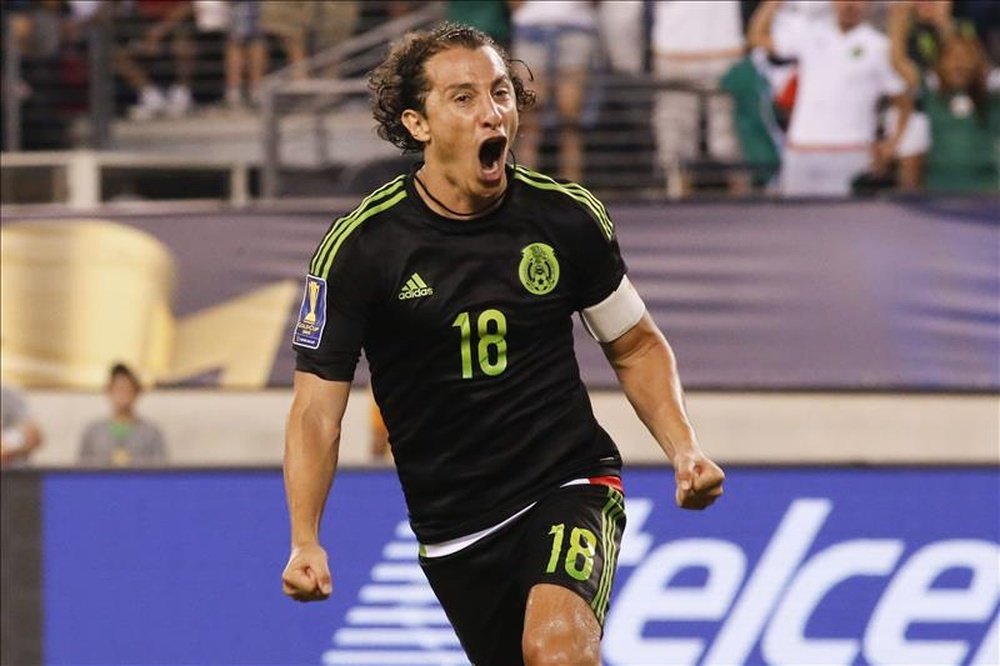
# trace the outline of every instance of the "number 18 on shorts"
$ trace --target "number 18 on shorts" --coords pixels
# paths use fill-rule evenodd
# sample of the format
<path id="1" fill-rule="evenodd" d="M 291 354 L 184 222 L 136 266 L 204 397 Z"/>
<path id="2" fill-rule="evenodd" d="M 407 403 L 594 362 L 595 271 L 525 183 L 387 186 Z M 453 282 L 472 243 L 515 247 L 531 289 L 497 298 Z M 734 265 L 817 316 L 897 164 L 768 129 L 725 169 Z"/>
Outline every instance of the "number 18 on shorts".
<path id="1" fill-rule="evenodd" d="M 603 624 L 609 602 L 619 548 L 625 523 L 623 496 L 617 489 L 601 485 L 582 485 L 563 488 L 546 502 L 539 503 L 537 514 L 532 517 L 533 530 L 529 538 L 531 554 L 528 559 L 536 566 L 544 562 L 531 584 L 546 583 L 561 585 L 574 591 L 589 603 L 599 622 Z"/>

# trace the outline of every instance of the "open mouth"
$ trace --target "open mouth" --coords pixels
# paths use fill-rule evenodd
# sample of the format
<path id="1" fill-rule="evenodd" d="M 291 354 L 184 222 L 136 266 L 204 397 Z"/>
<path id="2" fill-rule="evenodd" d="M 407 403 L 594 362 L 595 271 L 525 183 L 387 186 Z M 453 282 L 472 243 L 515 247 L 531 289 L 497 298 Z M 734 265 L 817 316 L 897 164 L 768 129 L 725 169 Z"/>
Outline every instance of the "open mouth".
<path id="1" fill-rule="evenodd" d="M 481 144 L 478 155 L 481 166 L 486 175 L 491 175 L 499 171 L 502 166 L 502 157 L 507 144 L 507 138 L 501 136 L 488 139 Z"/>

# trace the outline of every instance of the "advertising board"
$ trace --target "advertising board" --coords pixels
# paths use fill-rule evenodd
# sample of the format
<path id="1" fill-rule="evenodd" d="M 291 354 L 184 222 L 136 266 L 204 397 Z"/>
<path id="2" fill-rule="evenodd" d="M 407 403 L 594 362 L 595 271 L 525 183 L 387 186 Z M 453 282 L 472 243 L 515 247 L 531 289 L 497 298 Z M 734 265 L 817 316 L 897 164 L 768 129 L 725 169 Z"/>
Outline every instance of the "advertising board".
<path id="1" fill-rule="evenodd" d="M 608 666 L 663 666 L 674 664 L 1000 664 L 1000 483 L 996 469 L 737 468 L 730 470 L 725 497 L 708 512 L 683 512 L 672 507 L 672 479 L 666 469 L 635 469 L 626 471 L 628 525 L 603 644 Z M 468 663 L 416 563 L 416 541 L 407 527 L 399 486 L 391 472 L 346 471 L 338 476 L 322 528 L 334 576 L 334 595 L 326 603 L 301 605 L 282 597 L 279 578 L 287 553 L 288 528 L 280 472 L 51 473 L 44 481 L 44 570 L 45 662 L 51 664 L 461 664 Z"/>

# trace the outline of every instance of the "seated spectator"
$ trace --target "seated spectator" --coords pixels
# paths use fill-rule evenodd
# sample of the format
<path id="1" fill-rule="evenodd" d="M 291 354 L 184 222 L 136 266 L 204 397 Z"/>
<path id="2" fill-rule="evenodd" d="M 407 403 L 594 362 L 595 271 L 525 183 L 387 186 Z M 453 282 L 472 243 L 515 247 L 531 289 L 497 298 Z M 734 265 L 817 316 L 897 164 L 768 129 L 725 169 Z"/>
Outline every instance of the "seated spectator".
<path id="1" fill-rule="evenodd" d="M 193 35 L 195 30 L 193 6 L 189 0 L 136 0 L 130 4 L 115 5 L 128 13 L 116 15 L 116 28 L 122 41 L 114 52 L 114 69 L 138 95 L 138 104 L 130 109 L 130 116 L 137 120 L 148 120 L 164 113 L 172 117 L 181 117 L 189 112 L 193 105 L 191 86 L 195 70 L 197 52 Z M 168 40 L 174 68 L 174 82 L 165 94 L 148 72 L 149 61 L 162 56 L 164 43 Z M 140 36 L 132 40 L 130 30 L 138 30 Z"/>
<path id="2" fill-rule="evenodd" d="M 936 85 L 924 87 L 920 100 L 930 121 L 931 143 L 926 166 L 926 187 L 928 191 L 955 193 L 994 192 L 998 191 L 998 165 L 997 146 L 1000 139 L 1000 96 L 987 90 L 988 61 L 982 47 L 975 36 L 956 35 L 944 44 L 936 69 Z"/>
<path id="3" fill-rule="evenodd" d="M 112 411 L 111 416 L 94 422 L 85 429 L 80 445 L 78 460 L 82 465 L 109 467 L 143 466 L 163 464 L 167 459 L 167 452 L 162 435 L 156 425 L 138 416 L 135 411 L 135 406 L 142 389 L 139 379 L 126 365 L 119 363 L 112 367 L 106 392 Z"/>
<path id="4" fill-rule="evenodd" d="M 0 391 L 0 464 L 4 467 L 18 467 L 26 465 L 31 455 L 42 443 L 41 430 L 32 418 L 25 399 L 20 392 L 8 386 L 1 386 Z"/>
<path id="5" fill-rule="evenodd" d="M 785 196 L 848 196 L 855 178 L 867 172 L 876 176 L 885 174 L 907 124 L 912 105 L 905 82 L 892 66 L 888 39 L 867 22 L 868 4 L 861 0 L 839 0 L 833 3 L 835 22 L 806 20 L 785 23 L 781 30 L 772 30 L 772 21 L 780 3 L 770 0 L 757 7 L 748 34 L 752 46 L 764 48 L 778 57 L 799 59 L 798 90 L 782 159 L 781 190 Z M 899 115 L 894 133 L 883 142 L 875 143 L 877 124 L 877 103 L 882 96 L 889 96 Z"/>
<path id="6" fill-rule="evenodd" d="M 527 166 L 537 168 L 542 128 L 550 101 L 554 101 L 555 125 L 558 129 L 559 163 L 558 174 L 567 180 L 578 182 L 583 179 L 583 140 L 581 132 L 588 80 L 594 68 L 598 53 L 597 16 L 592 2 L 585 0 L 544 1 L 540 0 L 512 1 L 513 55 L 528 65 L 533 75 L 537 103 L 534 110 L 522 115 L 517 158 Z"/>

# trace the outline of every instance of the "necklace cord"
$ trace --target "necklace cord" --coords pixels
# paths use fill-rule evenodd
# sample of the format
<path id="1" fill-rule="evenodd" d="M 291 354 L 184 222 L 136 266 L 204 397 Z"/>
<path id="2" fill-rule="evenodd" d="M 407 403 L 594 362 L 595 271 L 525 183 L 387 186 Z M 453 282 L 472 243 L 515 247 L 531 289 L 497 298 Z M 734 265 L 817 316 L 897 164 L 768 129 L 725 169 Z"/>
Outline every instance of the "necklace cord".
<path id="1" fill-rule="evenodd" d="M 433 195 L 427 186 L 420 178 L 416 171 L 413 174 L 415 182 L 419 184 L 424 193 L 436 204 L 449 213 L 459 217 L 473 217 L 481 215 L 487 212 L 503 200 L 506 195 L 509 188 L 509 184 L 499 196 L 482 208 L 468 213 L 456 211 L 450 208 Z M 513 150 L 509 151 L 516 167 L 516 157 L 513 156 Z"/>

